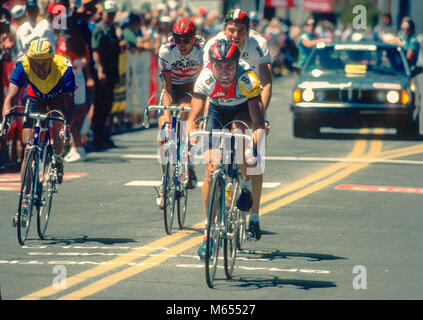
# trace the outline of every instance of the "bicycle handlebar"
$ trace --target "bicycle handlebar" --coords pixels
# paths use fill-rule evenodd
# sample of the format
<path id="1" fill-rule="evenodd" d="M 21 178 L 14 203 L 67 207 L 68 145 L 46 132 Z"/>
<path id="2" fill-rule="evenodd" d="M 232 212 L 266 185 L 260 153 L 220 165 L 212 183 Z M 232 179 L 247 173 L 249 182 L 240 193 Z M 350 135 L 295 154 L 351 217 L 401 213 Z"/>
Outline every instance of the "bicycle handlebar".
<path id="1" fill-rule="evenodd" d="M 175 105 L 166 106 L 156 105 L 150 105 L 149 107 L 148 105 L 144 112 L 144 120 L 143 124 L 145 128 L 149 128 L 149 121 L 148 112 L 151 110 L 161 110 L 180 111 L 190 111 L 191 109 L 191 107 L 185 106 L 187 107 Z"/>
<path id="2" fill-rule="evenodd" d="M 18 112 L 14 111 L 7 114 L 6 114 L 2 122 L 0 130 L 0 137 L 2 136 L 5 128 L 7 124 L 10 117 L 15 116 L 28 117 L 37 120 L 58 121 L 62 122 L 63 124 L 67 123 L 65 118 L 63 117 L 51 116 L 47 114 L 35 113 L 30 113 Z M 67 127 L 66 125 L 64 127 L 65 135 L 66 137 L 67 131 Z"/>
<path id="3" fill-rule="evenodd" d="M 244 134 L 231 132 L 223 131 L 211 131 L 213 132 L 202 130 L 198 130 L 193 132 L 189 135 L 189 139 L 201 136 L 210 136 L 218 138 L 230 138 L 232 137 L 245 139 L 248 143 L 253 143 L 253 139 L 251 136 Z"/>

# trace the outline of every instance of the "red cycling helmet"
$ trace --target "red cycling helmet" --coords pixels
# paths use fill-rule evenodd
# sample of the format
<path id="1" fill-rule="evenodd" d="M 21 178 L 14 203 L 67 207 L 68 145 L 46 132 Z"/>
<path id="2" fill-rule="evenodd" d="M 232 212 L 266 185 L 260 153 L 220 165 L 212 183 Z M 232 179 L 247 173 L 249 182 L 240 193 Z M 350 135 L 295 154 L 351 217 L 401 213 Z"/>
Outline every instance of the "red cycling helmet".
<path id="1" fill-rule="evenodd" d="M 247 29 L 249 29 L 250 25 L 250 19 L 248 15 L 245 11 L 243 11 L 240 9 L 237 9 L 229 11 L 224 19 L 224 24 L 226 24 L 231 21 L 237 22 L 246 25 Z"/>
<path id="2" fill-rule="evenodd" d="M 226 62 L 227 61 L 234 60 L 238 62 L 240 55 L 240 51 L 237 45 L 233 42 L 229 40 L 223 39 L 219 39 L 221 40 L 217 40 L 214 44 L 212 44 L 209 50 L 209 56 L 210 60 L 214 62 L 217 61 L 222 61 Z"/>
<path id="3" fill-rule="evenodd" d="M 185 37 L 194 36 L 196 32 L 196 28 L 192 20 L 185 17 L 182 17 L 177 20 L 174 24 L 172 32 L 174 37 Z"/>

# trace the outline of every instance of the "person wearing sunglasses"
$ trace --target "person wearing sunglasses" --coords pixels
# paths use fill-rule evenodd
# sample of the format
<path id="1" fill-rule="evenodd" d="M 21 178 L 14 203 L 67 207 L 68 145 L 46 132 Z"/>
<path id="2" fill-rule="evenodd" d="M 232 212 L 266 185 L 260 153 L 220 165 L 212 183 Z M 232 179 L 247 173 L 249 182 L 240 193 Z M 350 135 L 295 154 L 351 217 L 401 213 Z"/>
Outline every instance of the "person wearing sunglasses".
<path id="1" fill-rule="evenodd" d="M 388 40 L 387 42 L 393 43 L 403 47 L 410 68 L 416 66 L 419 54 L 420 49 L 420 45 L 416 36 L 415 35 L 415 25 L 413 20 L 409 17 L 405 17 L 401 20 L 400 29 L 397 37 Z"/>
<path id="2" fill-rule="evenodd" d="M 178 104 L 181 106 L 190 106 L 191 102 L 191 96 L 193 92 L 195 82 L 203 66 L 203 55 L 204 39 L 196 34 L 196 27 L 192 19 L 181 17 L 174 23 L 172 31 L 172 36 L 164 43 L 160 46 L 158 61 L 162 80 L 163 90 L 163 99 L 162 104 L 166 106 L 174 104 Z M 158 142 L 159 152 L 162 146 L 166 141 L 166 137 L 170 135 L 171 119 L 171 112 L 167 110 L 158 114 L 158 122 L 160 133 L 160 138 Z M 187 189 L 193 189 L 196 185 L 197 180 L 193 164 L 188 164 L 187 176 L 185 178 Z M 161 189 L 158 199 L 158 207 L 163 210 L 163 193 Z M 188 113 L 185 111 L 182 115 L 183 120 L 188 119 Z"/>

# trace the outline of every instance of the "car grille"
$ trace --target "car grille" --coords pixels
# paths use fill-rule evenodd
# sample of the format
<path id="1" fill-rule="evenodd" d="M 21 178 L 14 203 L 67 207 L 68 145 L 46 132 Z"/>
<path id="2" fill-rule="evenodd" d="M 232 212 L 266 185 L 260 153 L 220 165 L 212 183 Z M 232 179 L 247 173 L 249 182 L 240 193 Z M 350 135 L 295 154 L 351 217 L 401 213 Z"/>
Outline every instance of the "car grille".
<path id="1" fill-rule="evenodd" d="M 316 102 L 335 102 L 358 103 L 377 103 L 381 104 L 386 102 L 384 98 L 383 101 L 378 100 L 377 97 L 378 92 L 386 93 L 379 90 L 372 90 L 354 89 L 350 89 L 334 90 L 316 90 Z"/>

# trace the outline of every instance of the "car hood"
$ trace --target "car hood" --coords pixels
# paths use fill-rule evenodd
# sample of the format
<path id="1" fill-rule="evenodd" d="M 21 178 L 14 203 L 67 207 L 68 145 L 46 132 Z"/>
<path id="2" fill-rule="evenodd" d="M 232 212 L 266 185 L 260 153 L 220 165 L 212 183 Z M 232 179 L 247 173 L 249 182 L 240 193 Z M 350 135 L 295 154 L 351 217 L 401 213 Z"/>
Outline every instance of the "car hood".
<path id="1" fill-rule="evenodd" d="M 410 80 L 408 76 L 392 75 L 375 76 L 369 73 L 362 75 L 347 76 L 336 74 L 326 74 L 315 77 L 311 75 L 301 75 L 297 82 L 297 87 L 304 89 L 308 88 L 335 89 L 373 89 L 377 88 L 388 89 L 399 89 L 406 88 L 408 85 Z"/>

